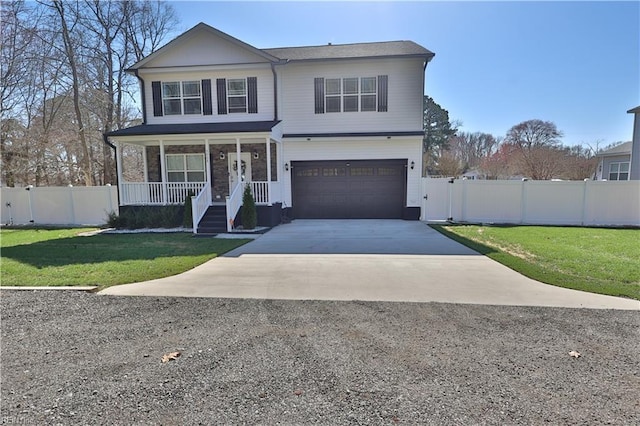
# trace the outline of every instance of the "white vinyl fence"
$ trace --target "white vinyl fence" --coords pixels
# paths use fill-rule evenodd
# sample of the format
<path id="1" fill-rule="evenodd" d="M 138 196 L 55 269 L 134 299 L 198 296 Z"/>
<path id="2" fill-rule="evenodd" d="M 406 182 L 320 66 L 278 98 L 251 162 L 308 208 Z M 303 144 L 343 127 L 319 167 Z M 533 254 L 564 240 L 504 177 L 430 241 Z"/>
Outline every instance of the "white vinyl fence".
<path id="1" fill-rule="evenodd" d="M 457 180 L 424 178 L 422 186 L 424 197 L 421 219 L 434 221 L 451 219 L 455 222 L 482 223 L 603 226 L 640 226 L 640 181 L 521 181 Z"/>
<path id="2" fill-rule="evenodd" d="M 32 223 L 38 225 L 101 225 L 106 223 L 109 211 L 118 213 L 117 187 L 113 186 L 103 186 L 101 187 L 33 187 L 29 189 L 25 188 L 0 188 L 1 216 L 1 224 L 8 224 L 23 225 Z"/>

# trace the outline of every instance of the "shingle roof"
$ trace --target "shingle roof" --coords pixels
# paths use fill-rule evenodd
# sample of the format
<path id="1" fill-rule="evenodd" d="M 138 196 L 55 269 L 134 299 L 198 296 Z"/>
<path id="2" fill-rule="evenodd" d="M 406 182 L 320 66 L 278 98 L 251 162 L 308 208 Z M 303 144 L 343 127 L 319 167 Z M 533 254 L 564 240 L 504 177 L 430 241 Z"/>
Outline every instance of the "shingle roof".
<path id="1" fill-rule="evenodd" d="M 269 132 L 280 121 L 258 121 L 256 122 L 236 122 L 214 123 L 176 124 L 162 124 L 150 125 L 144 124 L 123 129 L 110 132 L 105 135 L 110 136 L 129 136 L 181 134 L 231 133 L 262 132 Z"/>
<path id="2" fill-rule="evenodd" d="M 633 142 L 629 141 L 616 146 L 607 150 L 602 151 L 597 154 L 599 156 L 608 156 L 617 155 L 630 154 L 631 152 L 632 147 L 632 143 Z"/>
<path id="3" fill-rule="evenodd" d="M 412 41 L 391 41 L 387 42 L 382 42 L 364 43 L 315 46 L 293 47 L 261 49 L 270 55 L 283 59 L 294 61 L 329 59 L 342 59 L 384 57 L 411 56 L 420 56 L 430 58 L 434 56 L 434 53 Z"/>

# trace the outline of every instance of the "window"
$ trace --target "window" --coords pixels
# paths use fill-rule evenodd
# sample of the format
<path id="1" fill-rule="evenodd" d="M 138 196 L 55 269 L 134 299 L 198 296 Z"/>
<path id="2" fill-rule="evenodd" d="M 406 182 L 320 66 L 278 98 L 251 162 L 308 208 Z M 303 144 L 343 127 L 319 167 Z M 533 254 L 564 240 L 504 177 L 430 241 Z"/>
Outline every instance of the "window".
<path id="1" fill-rule="evenodd" d="M 362 78 L 353 77 L 347 78 L 325 79 L 325 108 L 326 112 L 347 112 L 370 111 L 377 111 L 377 77 L 364 77 Z"/>
<path id="2" fill-rule="evenodd" d="M 629 180 L 629 162 L 617 162 L 610 164 L 609 175 L 609 180 Z"/>
<path id="3" fill-rule="evenodd" d="M 166 154 L 167 182 L 205 182 L 205 165 L 204 154 Z"/>
<path id="4" fill-rule="evenodd" d="M 228 113 L 247 113 L 247 84 L 246 79 L 228 79 L 227 82 Z"/>
<path id="5" fill-rule="evenodd" d="M 201 89 L 200 81 L 185 81 L 181 82 L 162 82 L 162 96 L 164 115 L 202 114 Z"/>
<path id="6" fill-rule="evenodd" d="M 346 174 L 346 169 L 344 168 L 323 168 L 323 176 L 326 177 L 336 177 L 345 176 Z"/>

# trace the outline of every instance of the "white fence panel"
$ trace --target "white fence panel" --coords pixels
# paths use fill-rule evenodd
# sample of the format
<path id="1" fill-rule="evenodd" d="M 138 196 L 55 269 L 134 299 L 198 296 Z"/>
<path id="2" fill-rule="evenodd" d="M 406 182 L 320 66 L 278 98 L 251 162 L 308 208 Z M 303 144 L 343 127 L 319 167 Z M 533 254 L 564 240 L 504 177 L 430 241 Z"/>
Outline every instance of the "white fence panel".
<path id="1" fill-rule="evenodd" d="M 34 187 L 29 190 L 25 188 L 0 188 L 0 194 L 2 201 L 2 215 L 1 220 L 3 224 L 11 224 L 22 225 L 31 223 L 45 225 L 101 225 L 106 223 L 109 212 L 113 211 L 118 213 L 117 187 L 104 187 Z"/>
<path id="2" fill-rule="evenodd" d="M 578 181 L 570 182 L 558 181 L 560 182 L 538 181 L 528 181 L 523 183 L 523 190 L 525 194 L 525 198 L 526 208 L 522 220 L 523 223 L 534 224 L 546 224 L 569 225 L 582 224 L 583 218 L 585 187 L 585 182 Z"/>
<path id="3" fill-rule="evenodd" d="M 589 189 L 585 204 L 584 219 L 585 225 L 640 225 L 640 181 L 589 181 L 588 184 Z"/>
<path id="4" fill-rule="evenodd" d="M 455 192 L 460 198 L 456 199 L 456 204 L 459 204 L 459 216 L 461 221 L 476 222 L 517 223 L 521 221 L 523 201 L 522 181 L 487 181 L 463 180 L 453 183 L 460 188 Z"/>
<path id="5" fill-rule="evenodd" d="M 558 225 L 640 226 L 640 181 L 628 181 L 624 182 L 608 181 L 489 181 L 455 180 L 452 184 L 446 179 L 438 179 L 424 178 L 422 188 L 427 198 L 422 205 L 422 220 L 440 221 L 452 218 L 455 222 Z"/>

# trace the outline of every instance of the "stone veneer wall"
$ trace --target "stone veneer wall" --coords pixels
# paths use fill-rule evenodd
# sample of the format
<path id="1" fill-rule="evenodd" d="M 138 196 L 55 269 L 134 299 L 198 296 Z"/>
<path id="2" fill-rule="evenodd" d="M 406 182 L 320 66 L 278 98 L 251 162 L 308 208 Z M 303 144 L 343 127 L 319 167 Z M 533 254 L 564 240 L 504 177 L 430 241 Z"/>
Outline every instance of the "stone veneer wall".
<path id="1" fill-rule="evenodd" d="M 229 189 L 228 152 L 235 152 L 235 145 L 229 144 L 210 144 L 210 158 L 212 182 L 212 198 L 214 202 L 219 202 L 224 201 L 226 196 L 229 195 Z M 266 181 L 267 177 L 266 166 L 266 145 L 263 143 L 241 144 L 241 152 L 248 152 L 252 154 L 251 162 L 252 176 L 252 180 L 257 181 Z M 147 156 L 148 174 L 149 182 L 161 182 L 160 169 L 160 150 L 158 146 L 147 146 Z M 204 153 L 205 149 L 203 145 L 165 145 L 165 154 L 192 153 Z M 273 142 L 271 145 L 271 165 L 272 181 L 277 181 L 278 177 L 278 169 L 276 161 L 276 146 Z M 255 149 L 259 156 L 258 160 L 253 158 L 253 153 Z M 225 154 L 225 159 L 219 159 L 220 150 Z"/>

